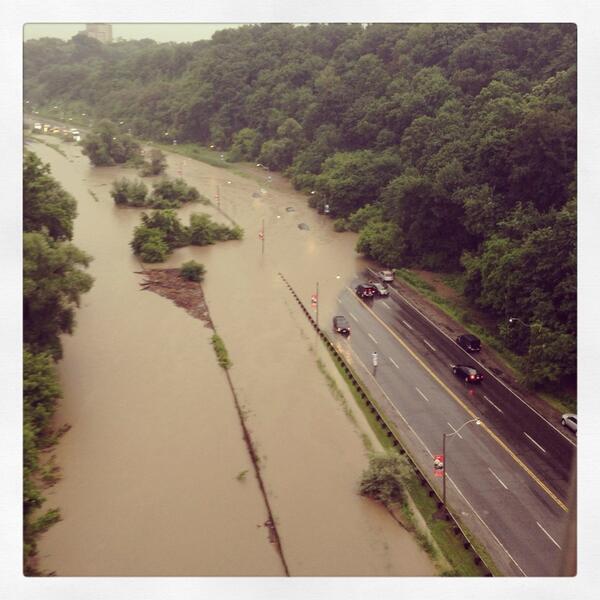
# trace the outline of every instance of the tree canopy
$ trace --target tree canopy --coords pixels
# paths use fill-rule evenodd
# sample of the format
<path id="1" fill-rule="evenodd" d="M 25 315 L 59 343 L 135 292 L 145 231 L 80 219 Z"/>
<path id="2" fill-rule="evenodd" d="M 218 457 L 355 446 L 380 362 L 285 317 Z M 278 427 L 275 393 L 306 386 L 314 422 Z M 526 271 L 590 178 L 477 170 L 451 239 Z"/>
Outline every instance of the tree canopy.
<path id="1" fill-rule="evenodd" d="M 577 126 L 576 26 L 572 24 L 313 24 L 301 27 L 288 24 L 248 25 L 216 33 L 211 40 L 192 44 L 158 44 L 148 41 L 121 41 L 104 46 L 78 36 L 67 42 L 51 39 L 26 41 L 24 55 L 24 92 L 31 105 L 54 106 L 122 124 L 109 129 L 118 140 L 103 139 L 99 131 L 90 136 L 89 151 L 102 165 L 123 160 L 125 144 L 120 129 L 148 138 L 210 145 L 228 152 L 228 160 L 254 160 L 288 175 L 299 190 L 312 191 L 310 203 L 322 210 L 327 203 L 338 228 L 361 221 L 358 251 L 389 266 L 466 271 L 468 298 L 500 320 L 517 309 L 522 320 L 529 318 L 533 326 L 527 336 L 502 329 L 507 343 L 526 356 L 530 381 L 548 384 L 574 373 L 575 324 L 576 228 L 566 224 L 575 219 Z M 568 337 L 569 358 L 563 364 L 546 341 L 543 353 L 535 349 L 544 334 Z M 530 229 L 516 233 L 516 221 L 526 215 Z M 377 208 L 373 218 L 365 219 L 360 211 L 365 205 Z M 534 366 L 533 357 L 541 357 L 548 370 Z M 559 244 L 561 252 L 549 251 L 553 243 Z M 561 227 L 560 240 L 552 230 Z"/>

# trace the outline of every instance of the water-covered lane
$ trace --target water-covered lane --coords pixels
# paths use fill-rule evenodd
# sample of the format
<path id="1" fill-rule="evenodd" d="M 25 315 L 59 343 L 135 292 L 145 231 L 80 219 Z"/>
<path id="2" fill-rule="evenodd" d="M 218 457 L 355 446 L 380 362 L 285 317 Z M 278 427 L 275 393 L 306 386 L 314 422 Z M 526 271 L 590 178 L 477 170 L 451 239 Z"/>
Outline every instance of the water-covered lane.
<path id="1" fill-rule="evenodd" d="M 70 160 L 36 143 L 34 150 L 51 165 L 53 174 L 80 202 L 74 242 L 95 257 L 91 270 L 97 282 L 84 298 L 75 335 L 65 339 L 65 356 L 60 368 L 65 396 L 59 416 L 73 425 L 56 452 L 65 476 L 48 497 L 62 508 L 64 520 L 46 533 L 40 545 L 44 568 L 63 574 L 142 575 L 281 575 L 282 569 L 264 526 L 264 510 L 254 478 L 236 476 L 250 468 L 230 394 L 209 344 L 210 330 L 165 299 L 139 289 L 139 267 L 128 247 L 140 210 L 117 210 L 109 196 L 109 185 L 115 178 L 134 173 L 121 168 L 92 169 L 76 148 L 67 146 Z M 334 314 L 339 287 L 361 267 L 354 253 L 354 234 L 333 234 L 330 221 L 306 207 L 306 200 L 278 176 L 258 181 L 173 155 L 168 159 L 173 176 L 180 169 L 185 180 L 213 199 L 218 187 L 221 207 L 246 229 L 246 239 L 202 248 L 179 248 L 164 266 L 177 266 L 192 257 L 208 267 L 204 289 L 213 320 L 234 362 L 231 375 L 259 454 L 264 476 L 291 575 L 433 575 L 434 567 L 412 537 L 398 527 L 384 510 L 357 495 L 356 488 L 368 458 L 359 432 L 367 428 L 355 408 L 357 424 L 352 423 L 332 395 L 316 362 L 326 358 L 277 273 L 283 271 L 298 292 L 309 297 L 319 280 L 323 324 Z M 184 223 L 193 211 L 217 212 L 198 205 L 178 211 Z M 258 234 L 264 218 L 266 240 L 263 255 Z M 297 228 L 302 221 L 310 230 Z"/>

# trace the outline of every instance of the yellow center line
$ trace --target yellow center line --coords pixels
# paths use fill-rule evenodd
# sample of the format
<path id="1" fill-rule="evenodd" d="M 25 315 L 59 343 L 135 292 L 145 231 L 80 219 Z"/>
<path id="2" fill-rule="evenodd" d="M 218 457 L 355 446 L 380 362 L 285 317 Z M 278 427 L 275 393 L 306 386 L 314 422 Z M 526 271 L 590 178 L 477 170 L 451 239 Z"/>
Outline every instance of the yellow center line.
<path id="1" fill-rule="evenodd" d="M 404 340 L 403 340 L 365 303 L 360 304 L 373 315 L 377 321 L 387 329 L 392 335 L 406 350 L 453 399 L 473 418 L 480 418 L 438 377 L 408 345 Z M 547 494 L 558 506 L 566 512 L 568 512 L 568 508 L 539 478 L 508 446 L 501 438 L 497 435 L 482 421 L 480 427 L 488 433 L 514 460 Z M 347 288 L 353 295 L 353 290 L 348 287 Z"/>

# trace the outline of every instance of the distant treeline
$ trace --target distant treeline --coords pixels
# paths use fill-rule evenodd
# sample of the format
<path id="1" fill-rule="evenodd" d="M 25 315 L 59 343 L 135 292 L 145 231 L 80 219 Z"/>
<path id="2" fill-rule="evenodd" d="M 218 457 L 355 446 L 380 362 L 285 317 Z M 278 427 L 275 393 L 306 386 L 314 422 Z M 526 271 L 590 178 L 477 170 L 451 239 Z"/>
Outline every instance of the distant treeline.
<path id="1" fill-rule="evenodd" d="M 214 145 L 228 152 L 229 160 L 254 160 L 286 173 L 298 189 L 315 191 L 310 200 L 320 209 L 327 203 L 338 229 L 350 228 L 360 232 L 358 250 L 388 266 L 407 266 L 464 272 L 466 297 L 503 323 L 512 315 L 530 326 L 499 328 L 509 348 L 524 355 L 524 370 L 531 383 L 552 384 L 576 375 L 576 27 L 569 24 L 435 24 L 316 25 L 301 26 L 269 24 L 222 30 L 210 40 L 187 44 L 158 44 L 150 40 L 103 44 L 79 34 L 67 42 L 49 38 L 25 42 L 24 73 L 25 99 L 38 108 L 57 106 L 65 114 L 83 113 L 112 120 L 139 137 Z"/>

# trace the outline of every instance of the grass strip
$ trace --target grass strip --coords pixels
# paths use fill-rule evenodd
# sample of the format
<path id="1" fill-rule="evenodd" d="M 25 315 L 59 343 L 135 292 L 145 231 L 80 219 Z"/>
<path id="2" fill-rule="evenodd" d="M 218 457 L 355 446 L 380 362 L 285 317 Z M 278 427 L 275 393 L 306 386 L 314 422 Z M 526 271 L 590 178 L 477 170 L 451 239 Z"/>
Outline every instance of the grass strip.
<path id="1" fill-rule="evenodd" d="M 228 370 L 233 364 L 230 359 L 226 348 L 222 339 L 216 333 L 212 335 L 211 342 L 214 349 L 220 366 L 226 370 Z"/>

